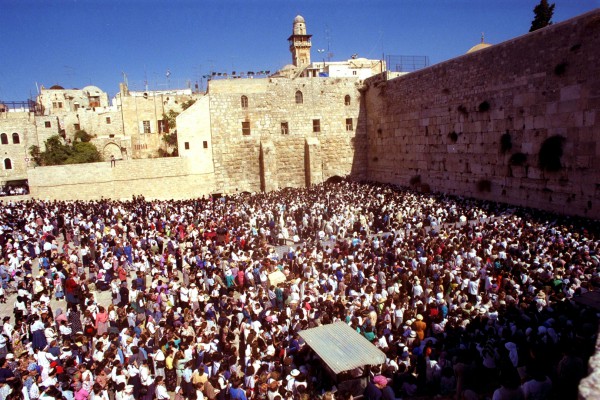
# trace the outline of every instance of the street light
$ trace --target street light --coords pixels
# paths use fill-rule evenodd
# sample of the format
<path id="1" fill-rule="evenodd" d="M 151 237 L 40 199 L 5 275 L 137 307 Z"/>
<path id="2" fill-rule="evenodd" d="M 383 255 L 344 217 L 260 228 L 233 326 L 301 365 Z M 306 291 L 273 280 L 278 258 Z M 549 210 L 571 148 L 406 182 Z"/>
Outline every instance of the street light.
<path id="1" fill-rule="evenodd" d="M 324 49 L 317 49 L 317 52 L 322 55 L 323 64 L 322 71 L 325 72 L 325 58 L 324 54 L 326 50 Z"/>

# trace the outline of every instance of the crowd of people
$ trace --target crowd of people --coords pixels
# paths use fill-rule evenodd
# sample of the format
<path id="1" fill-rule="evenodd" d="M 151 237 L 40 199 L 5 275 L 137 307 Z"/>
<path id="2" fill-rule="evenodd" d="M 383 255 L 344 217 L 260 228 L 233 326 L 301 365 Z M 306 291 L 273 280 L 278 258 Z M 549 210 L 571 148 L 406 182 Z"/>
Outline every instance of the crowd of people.
<path id="1" fill-rule="evenodd" d="M 16 196 L 25 195 L 29 193 L 29 188 L 27 184 L 23 184 L 23 185 L 16 186 L 14 185 L 10 186 L 6 185 L 0 186 L 0 197 L 9 196 Z"/>
<path id="2" fill-rule="evenodd" d="M 138 196 L 129 201 L 60 202 L 48 201 L 7 202 L 0 206 L 0 243 L 3 258 L 0 273 L 3 283 L 14 282 L 18 293 L 8 296 L 0 288 L 0 300 L 13 304 L 14 318 L 5 314 L 0 337 L 0 399 L 145 399 L 352 399 L 342 381 L 363 376 L 364 398 L 369 400 L 440 396 L 461 399 L 511 399 L 576 398 L 578 381 L 587 374 L 587 361 L 594 350 L 598 325 L 598 311 L 580 304 L 577 298 L 599 287 L 598 221 L 564 217 L 499 204 L 431 194 L 421 194 L 386 185 L 345 181 L 302 189 L 183 201 L 148 201 Z M 386 354 L 387 362 L 332 376 L 317 355 L 301 340 L 300 331 L 342 320 Z M 270 279 L 278 271 L 286 276 L 281 283 Z"/>

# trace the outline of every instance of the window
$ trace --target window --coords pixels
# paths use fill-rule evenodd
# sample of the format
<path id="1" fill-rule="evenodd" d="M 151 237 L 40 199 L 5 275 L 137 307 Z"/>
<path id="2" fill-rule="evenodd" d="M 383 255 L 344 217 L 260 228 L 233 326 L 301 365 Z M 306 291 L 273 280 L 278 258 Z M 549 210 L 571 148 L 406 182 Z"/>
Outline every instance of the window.
<path id="1" fill-rule="evenodd" d="M 208 148 L 208 143 L 207 141 L 203 141 L 203 148 L 206 149 Z"/>
<path id="2" fill-rule="evenodd" d="M 346 95 L 344 99 L 344 102 L 346 106 L 347 106 L 351 105 L 351 99 L 350 95 Z"/>
<path id="3" fill-rule="evenodd" d="M 7 157 L 4 161 L 4 169 L 7 170 L 11 170 L 12 168 L 12 163 L 10 159 L 8 158 Z"/>
<path id="4" fill-rule="evenodd" d="M 53 108 L 63 108 L 63 103 L 61 102 L 53 102 L 52 104 Z"/>
<path id="5" fill-rule="evenodd" d="M 106 117 L 106 124 L 111 124 L 111 117 Z"/>
<path id="6" fill-rule="evenodd" d="M 63 108 L 63 103 L 62 102 L 58 102 L 58 108 Z"/>
<path id="7" fill-rule="evenodd" d="M 317 133 L 320 132 L 320 119 L 313 119 L 313 132 Z"/>
<path id="8" fill-rule="evenodd" d="M 242 97 L 241 95 L 241 107 L 245 109 L 246 108 L 248 108 L 248 100 L 247 96 L 243 95 Z"/>
<path id="9" fill-rule="evenodd" d="M 296 104 L 303 104 L 303 95 L 301 91 L 297 91 L 295 94 L 295 100 Z"/>
<path id="10" fill-rule="evenodd" d="M 75 123 L 74 125 L 74 129 L 76 130 L 80 130 L 81 128 L 79 123 Z"/>
<path id="11" fill-rule="evenodd" d="M 51 122 L 49 121 L 45 121 L 45 128 L 51 128 Z"/>
<path id="12" fill-rule="evenodd" d="M 168 133 L 169 131 L 169 129 L 168 122 L 164 120 L 158 120 L 159 133 Z"/>
<path id="13" fill-rule="evenodd" d="M 80 108 L 80 104 L 78 103 L 74 103 L 74 110 L 76 111 Z"/>
<path id="14" fill-rule="evenodd" d="M 353 75 L 357 75 L 357 71 L 353 71 Z"/>
<path id="15" fill-rule="evenodd" d="M 146 120 L 142 122 L 143 126 L 143 133 L 151 133 L 150 121 Z"/>
<path id="16" fill-rule="evenodd" d="M 282 122 L 281 125 L 281 133 L 282 135 L 286 135 L 289 134 L 289 129 L 288 122 Z"/>
<path id="17" fill-rule="evenodd" d="M 20 138 L 18 133 L 14 132 L 12 135 L 12 138 L 13 144 L 20 144 Z"/>
<path id="18" fill-rule="evenodd" d="M 353 122 L 352 118 L 347 118 L 346 121 L 346 131 L 353 131 Z"/>
<path id="19" fill-rule="evenodd" d="M 189 150 L 190 148 L 189 142 L 184 142 L 184 146 L 185 150 Z"/>
<path id="20" fill-rule="evenodd" d="M 242 131 L 243 135 L 249 135 L 251 134 L 250 123 L 249 121 L 246 121 L 242 122 Z"/>
<path id="21" fill-rule="evenodd" d="M 8 137 L 6 133 L 2 133 L 0 136 L 0 143 L 4 145 L 4 144 L 8 144 Z"/>
<path id="22" fill-rule="evenodd" d="M 52 102 L 52 107 L 54 108 L 58 108 L 57 103 L 58 102 Z"/>

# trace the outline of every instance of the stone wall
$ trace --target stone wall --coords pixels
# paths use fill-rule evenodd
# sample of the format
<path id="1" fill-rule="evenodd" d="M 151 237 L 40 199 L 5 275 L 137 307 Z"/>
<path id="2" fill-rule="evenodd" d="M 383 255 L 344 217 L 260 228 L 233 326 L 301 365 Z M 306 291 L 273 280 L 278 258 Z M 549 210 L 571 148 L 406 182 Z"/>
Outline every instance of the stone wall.
<path id="1" fill-rule="evenodd" d="M 182 199 L 198 197 L 215 193 L 214 174 L 193 173 L 189 164 L 190 160 L 182 158 L 164 158 L 160 159 L 148 159 L 117 161 L 115 167 L 111 167 L 110 162 L 60 166 L 40 167 L 28 170 L 31 197 L 41 199 L 70 200 L 95 200 L 103 198 L 108 198 L 120 200 L 129 199 L 134 195 L 143 195 L 149 199 Z"/>
<path id="2" fill-rule="evenodd" d="M 362 121 L 364 111 L 359 90 L 362 86 L 362 80 L 351 78 L 272 78 L 268 79 L 225 80 L 211 82 L 209 89 L 212 150 L 218 187 L 224 192 L 271 190 L 287 187 L 300 187 L 321 182 L 334 175 L 364 177 L 366 152 L 355 152 L 355 147 L 366 149 L 366 126 Z M 312 164 L 309 178 L 306 168 Z M 287 123 L 287 133 L 281 126 Z M 244 135 L 243 128 L 245 123 L 248 128 Z M 347 126 L 347 120 L 352 120 L 351 126 Z M 300 103 L 295 96 L 303 97 Z M 318 132 L 314 128 L 318 120 Z"/>
<path id="3" fill-rule="evenodd" d="M 367 81 L 368 178 L 373 180 L 407 186 L 419 176 L 422 185 L 436 191 L 504 202 L 571 214 L 600 217 L 600 51 L 600 11 L 595 11 L 576 18 L 470 54 L 388 81 L 380 76 Z M 538 168 L 538 157 L 544 140 L 556 135 L 565 138 L 560 171 L 551 172 Z M 509 134 L 512 148 L 505 152 L 501 151 L 501 137 Z M 522 165 L 516 165 L 517 153 L 525 154 L 526 158 Z"/>

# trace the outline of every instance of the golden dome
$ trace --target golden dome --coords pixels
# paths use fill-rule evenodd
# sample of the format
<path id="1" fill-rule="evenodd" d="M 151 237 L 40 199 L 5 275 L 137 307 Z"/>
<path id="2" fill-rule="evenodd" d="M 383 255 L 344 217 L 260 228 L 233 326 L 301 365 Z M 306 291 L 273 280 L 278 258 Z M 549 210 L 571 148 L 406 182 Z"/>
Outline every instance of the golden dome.
<path id="1" fill-rule="evenodd" d="M 470 48 L 467 52 L 467 54 L 487 48 L 492 46 L 492 44 L 486 43 L 484 41 L 484 36 L 482 32 L 481 41 L 481 42 L 474 46 Z"/>

